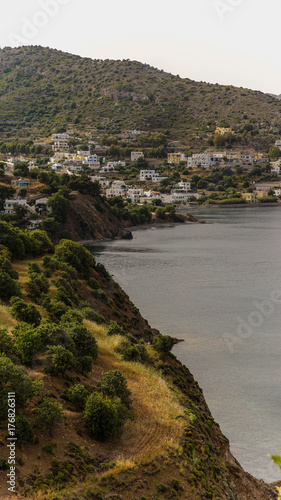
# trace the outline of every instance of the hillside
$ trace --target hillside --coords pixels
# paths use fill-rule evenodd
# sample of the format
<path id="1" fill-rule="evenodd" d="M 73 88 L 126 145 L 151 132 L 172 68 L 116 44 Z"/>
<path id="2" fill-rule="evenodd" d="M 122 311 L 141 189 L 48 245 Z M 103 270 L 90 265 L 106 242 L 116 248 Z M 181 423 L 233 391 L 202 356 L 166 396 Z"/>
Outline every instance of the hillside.
<path id="1" fill-rule="evenodd" d="M 1 452 L 0 471 L 0 498 L 9 498 L 5 476 L 9 470 L 6 441 L 8 424 L 6 392 L 16 391 L 16 456 L 17 498 L 54 499 L 67 499 L 164 500 L 168 498 L 191 500 L 206 498 L 226 500 L 276 500 L 276 487 L 268 485 L 244 472 L 230 453 L 228 441 L 223 435 L 211 415 L 200 388 L 190 372 L 170 352 L 174 340 L 151 329 L 127 296 L 89 252 L 77 243 L 62 240 L 55 248 L 42 231 L 25 233 L 2 221 L 0 231 L 2 245 L 0 255 L 2 270 L 0 292 L 2 303 L 0 307 L 1 334 L 0 379 L 0 410 L 1 414 L 0 435 Z M 104 377 L 116 370 L 122 375 L 130 392 L 130 413 L 110 432 L 110 415 L 114 415 L 114 426 L 118 423 L 115 407 L 124 413 L 124 405 L 120 407 L 120 397 L 124 397 L 124 392 L 102 392 Z M 111 412 L 102 418 L 104 435 L 98 434 L 99 427 L 92 431 L 85 413 L 89 398 L 103 398 L 104 404 L 111 404 Z M 50 411 L 42 413 L 46 404 L 52 409 L 59 408 L 62 413 L 52 427 L 48 425 Z M 74 399 L 68 391 L 79 386 L 80 398 Z M 118 391 L 118 386 L 106 386 L 111 390 Z"/>
<path id="2" fill-rule="evenodd" d="M 208 137 L 215 129 L 216 125 L 227 123 L 232 127 L 240 127 L 249 122 L 258 130 L 263 129 L 262 137 L 254 139 L 261 146 L 265 142 L 271 126 L 281 127 L 281 102 L 275 98 L 262 92 L 227 86 L 215 85 L 181 78 L 136 61 L 93 60 L 38 46 L 14 48 L 5 48 L 0 50 L 0 128 L 3 138 L 14 136 L 36 139 L 49 135 L 57 127 L 64 127 L 82 130 L 99 130 L 110 133 L 118 133 L 125 129 L 140 129 L 146 131 L 162 131 L 169 130 L 171 138 L 180 140 L 191 146 L 198 144 L 205 145 Z"/>

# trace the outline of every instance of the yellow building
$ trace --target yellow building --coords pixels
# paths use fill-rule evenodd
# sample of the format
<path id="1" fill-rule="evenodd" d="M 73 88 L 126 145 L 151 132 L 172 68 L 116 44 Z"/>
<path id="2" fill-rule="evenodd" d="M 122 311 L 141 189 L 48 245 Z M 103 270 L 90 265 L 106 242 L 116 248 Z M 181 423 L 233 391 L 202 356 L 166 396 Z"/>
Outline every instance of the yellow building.
<path id="1" fill-rule="evenodd" d="M 168 153 L 167 158 L 167 160 L 169 164 L 173 164 L 177 165 L 182 161 L 187 161 L 187 160 L 186 156 L 182 153 Z"/>
<path id="2" fill-rule="evenodd" d="M 255 193 L 242 193 L 242 198 L 248 203 L 255 203 L 256 199 L 256 197 Z"/>
<path id="3" fill-rule="evenodd" d="M 232 133 L 232 129 L 230 128 L 221 127 L 217 127 L 215 131 L 216 134 L 225 135 L 229 133 Z"/>

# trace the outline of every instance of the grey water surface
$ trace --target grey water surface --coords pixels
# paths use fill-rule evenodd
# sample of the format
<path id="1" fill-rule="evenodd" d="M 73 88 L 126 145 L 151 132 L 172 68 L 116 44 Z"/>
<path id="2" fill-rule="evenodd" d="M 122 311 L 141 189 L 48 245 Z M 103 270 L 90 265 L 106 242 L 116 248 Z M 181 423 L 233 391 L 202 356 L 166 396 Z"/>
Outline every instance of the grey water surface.
<path id="1" fill-rule="evenodd" d="M 185 340 L 174 348 L 174 353 L 191 371 L 203 390 L 212 414 L 230 441 L 231 451 L 245 469 L 259 478 L 269 481 L 281 480 L 281 471 L 270 461 L 269 454 L 281 454 L 281 207 L 266 208 L 212 209 L 193 210 L 194 215 L 206 220 L 208 224 L 190 224 L 135 230 L 133 241 L 118 240 L 92 248 L 93 252 L 125 290 L 150 324 L 162 332 Z"/>

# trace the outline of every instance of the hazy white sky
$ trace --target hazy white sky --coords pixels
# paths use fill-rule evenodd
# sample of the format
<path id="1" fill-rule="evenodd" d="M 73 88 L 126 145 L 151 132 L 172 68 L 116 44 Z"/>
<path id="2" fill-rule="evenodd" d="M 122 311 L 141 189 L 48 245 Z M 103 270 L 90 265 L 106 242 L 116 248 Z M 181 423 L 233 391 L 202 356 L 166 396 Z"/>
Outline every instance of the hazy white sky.
<path id="1" fill-rule="evenodd" d="M 189 0 L 160 1 L 156 0 L 144 0 L 137 2 L 126 0 L 105 0 L 101 1 L 83 0 L 13 0 L 6 2 L 2 1 L 0 23 L 0 46 L 37 45 L 47 46 L 83 56 L 102 59 L 134 59 L 183 77 L 215 83 L 230 84 L 281 94 L 280 35 L 281 1 L 277 0 Z"/>

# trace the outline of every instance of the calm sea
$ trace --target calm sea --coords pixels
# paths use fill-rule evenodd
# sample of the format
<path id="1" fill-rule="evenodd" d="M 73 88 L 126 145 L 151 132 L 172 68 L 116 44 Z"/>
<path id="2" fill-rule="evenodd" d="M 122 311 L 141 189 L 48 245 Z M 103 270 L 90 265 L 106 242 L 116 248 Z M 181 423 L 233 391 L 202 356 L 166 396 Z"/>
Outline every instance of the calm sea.
<path id="1" fill-rule="evenodd" d="M 257 477 L 270 481 L 281 479 L 281 472 L 271 461 L 267 454 L 281 454 L 281 208 L 262 208 L 214 209 L 193 211 L 198 217 L 209 222 L 204 225 L 182 225 L 170 227 L 156 227 L 134 231 L 134 239 L 130 241 L 116 241 L 97 247 L 93 250 L 99 261 L 103 262 L 151 324 L 162 332 L 186 340 L 176 346 L 173 351 L 182 362 L 187 365 L 202 388 L 211 411 L 225 435 L 229 438 L 232 452 L 244 468 Z"/>

